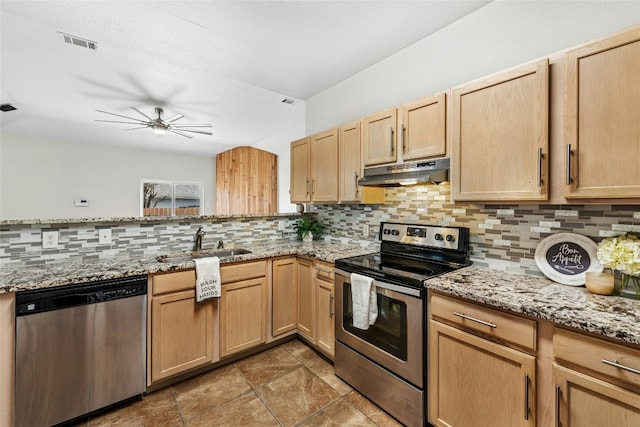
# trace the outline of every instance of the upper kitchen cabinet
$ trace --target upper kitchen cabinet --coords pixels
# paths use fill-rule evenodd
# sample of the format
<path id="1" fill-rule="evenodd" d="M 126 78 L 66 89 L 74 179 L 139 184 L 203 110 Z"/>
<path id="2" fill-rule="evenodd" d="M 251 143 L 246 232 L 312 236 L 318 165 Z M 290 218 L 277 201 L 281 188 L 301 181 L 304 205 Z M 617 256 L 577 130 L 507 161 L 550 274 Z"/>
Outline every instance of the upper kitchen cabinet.
<path id="1" fill-rule="evenodd" d="M 290 195 L 291 203 L 306 203 L 311 201 L 310 184 L 311 169 L 310 156 L 311 158 L 310 138 L 306 137 L 291 143 L 290 150 Z"/>
<path id="2" fill-rule="evenodd" d="M 384 111 L 367 117 L 362 120 L 362 148 L 364 159 L 364 166 L 368 166 L 445 156 L 446 152 L 445 120 L 446 114 L 446 93 L 441 93 L 403 104 L 402 106 Z"/>
<path id="3" fill-rule="evenodd" d="M 404 161 L 446 156 L 446 148 L 445 122 L 446 116 L 446 93 L 441 93 L 404 104 L 400 109 L 400 114 L 398 118 L 401 155 Z"/>
<path id="4" fill-rule="evenodd" d="M 374 203 L 379 204 L 384 203 L 384 189 L 380 187 L 362 187 L 357 184 L 358 180 L 362 177 L 361 134 L 361 127 L 360 120 L 345 124 L 339 128 L 339 201 L 342 203 Z"/>
<path id="5" fill-rule="evenodd" d="M 397 134 L 396 130 L 397 120 L 397 112 L 396 107 L 388 110 L 372 115 L 362 119 L 362 148 L 364 159 L 364 166 L 371 166 L 381 164 L 397 162 L 397 152 L 396 148 Z"/>
<path id="6" fill-rule="evenodd" d="M 565 198 L 640 198 L 640 169 L 637 162 L 640 157 L 640 25 L 629 30 L 567 52 L 566 57 L 565 149 Z"/>
<path id="7" fill-rule="evenodd" d="M 457 201 L 535 201 L 546 200 L 548 196 L 548 113 L 549 92 L 548 60 L 545 59 L 507 70 L 453 89 L 452 94 L 451 146 L 452 150 L 452 198 Z"/>
<path id="8" fill-rule="evenodd" d="M 292 203 L 325 202 L 338 202 L 338 128 L 295 141 L 291 143 L 291 189 L 290 194 Z"/>
<path id="9" fill-rule="evenodd" d="M 314 202 L 338 202 L 338 130 L 337 128 L 311 136 L 311 197 Z"/>
<path id="10" fill-rule="evenodd" d="M 238 147 L 216 155 L 216 194 L 217 198 L 216 209 L 218 215 L 277 213 L 277 156 L 271 153 L 251 147 Z"/>

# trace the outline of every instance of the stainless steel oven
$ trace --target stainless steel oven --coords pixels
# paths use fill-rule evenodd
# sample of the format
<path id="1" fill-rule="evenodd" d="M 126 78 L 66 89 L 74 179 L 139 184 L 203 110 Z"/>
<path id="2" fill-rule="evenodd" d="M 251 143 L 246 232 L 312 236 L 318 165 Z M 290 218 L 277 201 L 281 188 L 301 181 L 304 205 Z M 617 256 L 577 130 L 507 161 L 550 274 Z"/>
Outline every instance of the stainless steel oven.
<path id="1" fill-rule="evenodd" d="M 335 373 L 360 392 L 407 426 L 424 426 L 426 422 L 426 306 L 426 292 L 424 281 L 435 275 L 442 274 L 469 264 L 468 251 L 468 229 L 459 227 L 442 227 L 414 224 L 382 223 L 380 227 L 381 252 L 335 260 L 336 308 L 336 340 Z M 351 277 L 352 272 L 371 278 L 375 287 L 378 315 L 375 322 L 366 329 L 355 328 L 353 324 Z"/>

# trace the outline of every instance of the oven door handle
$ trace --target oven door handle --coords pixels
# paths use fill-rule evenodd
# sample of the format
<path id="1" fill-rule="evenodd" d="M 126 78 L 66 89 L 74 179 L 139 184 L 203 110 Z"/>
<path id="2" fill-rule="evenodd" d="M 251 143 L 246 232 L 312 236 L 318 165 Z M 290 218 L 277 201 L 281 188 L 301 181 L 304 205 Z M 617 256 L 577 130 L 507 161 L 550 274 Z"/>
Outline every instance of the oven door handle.
<path id="1" fill-rule="evenodd" d="M 421 297 L 421 290 L 409 287 L 405 287 L 384 282 L 378 280 L 374 278 L 374 284 L 377 288 L 384 289 L 396 292 L 401 294 L 413 296 L 418 298 Z M 350 273 L 344 271 L 339 269 L 334 269 L 335 273 L 345 277 L 350 278 Z"/>

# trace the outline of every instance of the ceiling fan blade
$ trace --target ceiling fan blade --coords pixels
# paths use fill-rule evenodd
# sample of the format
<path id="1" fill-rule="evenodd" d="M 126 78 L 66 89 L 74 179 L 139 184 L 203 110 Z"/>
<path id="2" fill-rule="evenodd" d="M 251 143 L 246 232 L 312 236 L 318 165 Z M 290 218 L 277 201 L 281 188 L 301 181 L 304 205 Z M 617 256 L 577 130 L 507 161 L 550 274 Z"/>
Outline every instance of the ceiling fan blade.
<path id="1" fill-rule="evenodd" d="M 208 135 L 214 135 L 210 132 L 201 131 L 195 130 L 186 129 L 180 128 L 178 129 L 172 128 L 169 129 L 173 131 L 188 132 L 203 134 Z"/>
<path id="2" fill-rule="evenodd" d="M 148 126 L 144 126 L 140 127 L 136 127 L 132 128 L 124 129 L 124 131 L 128 131 L 140 129 L 146 129 L 150 127 Z"/>
<path id="3" fill-rule="evenodd" d="M 146 123 L 148 122 L 139 119 L 114 113 L 109 112 L 101 110 L 97 110 L 95 111 L 99 112 L 124 118 L 138 122 L 142 123 Z"/>
<path id="4" fill-rule="evenodd" d="M 134 107 L 129 107 L 132 109 L 137 112 L 143 116 L 149 120 L 147 121 L 151 121 L 155 120 L 153 119 L 138 109 Z"/>
<path id="5" fill-rule="evenodd" d="M 192 136 L 188 135 L 174 129 L 169 128 L 168 131 L 174 133 L 175 133 L 184 137 L 186 137 L 190 139 L 192 139 Z"/>
<path id="6" fill-rule="evenodd" d="M 115 121 L 109 120 L 101 120 L 97 119 L 94 121 L 101 122 L 118 123 L 127 124 L 131 124 L 136 125 L 143 124 L 147 125 L 144 127 L 148 127 L 147 123 L 142 121 L 136 122 Z"/>
<path id="7" fill-rule="evenodd" d="M 172 127 L 180 128 L 199 127 L 207 127 L 209 128 L 213 126 L 210 124 L 172 124 Z"/>
<path id="8" fill-rule="evenodd" d="M 184 117 L 185 116 L 181 114 L 177 114 L 166 120 L 165 121 L 165 122 L 170 123 L 174 121 L 178 120 Z"/>

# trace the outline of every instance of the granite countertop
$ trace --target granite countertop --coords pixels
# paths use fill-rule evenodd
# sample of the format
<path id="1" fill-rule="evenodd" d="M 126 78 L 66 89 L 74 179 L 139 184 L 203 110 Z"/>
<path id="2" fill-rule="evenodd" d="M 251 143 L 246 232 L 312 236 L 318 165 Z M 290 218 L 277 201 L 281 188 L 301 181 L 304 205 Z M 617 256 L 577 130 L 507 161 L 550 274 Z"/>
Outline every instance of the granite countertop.
<path id="1" fill-rule="evenodd" d="M 470 266 L 426 281 L 427 288 L 446 294 L 533 317 L 633 344 L 640 345 L 640 300 L 634 300 L 613 296 L 603 296 L 594 294 L 582 287 L 569 286 L 557 283 L 545 278 L 511 273 L 474 266 Z"/>
<path id="2" fill-rule="evenodd" d="M 33 266 L 3 266 L 0 272 L 0 293 L 16 292 L 27 290 L 48 288 L 76 283 L 80 283 L 138 275 L 175 271 L 195 268 L 195 262 L 189 261 L 172 263 L 160 262 L 156 259 L 158 255 L 189 255 L 190 251 L 170 254 L 165 253 L 147 257 L 116 257 L 82 262 L 69 260 L 63 262 Z M 221 264 L 292 255 L 308 256 L 332 263 L 338 258 L 358 255 L 376 251 L 358 246 L 320 241 L 309 244 L 305 244 L 299 241 L 290 241 L 262 246 L 254 245 L 247 245 L 243 247 L 252 251 L 248 254 L 220 257 Z M 214 256 L 216 250 L 206 250 L 198 253 Z"/>

